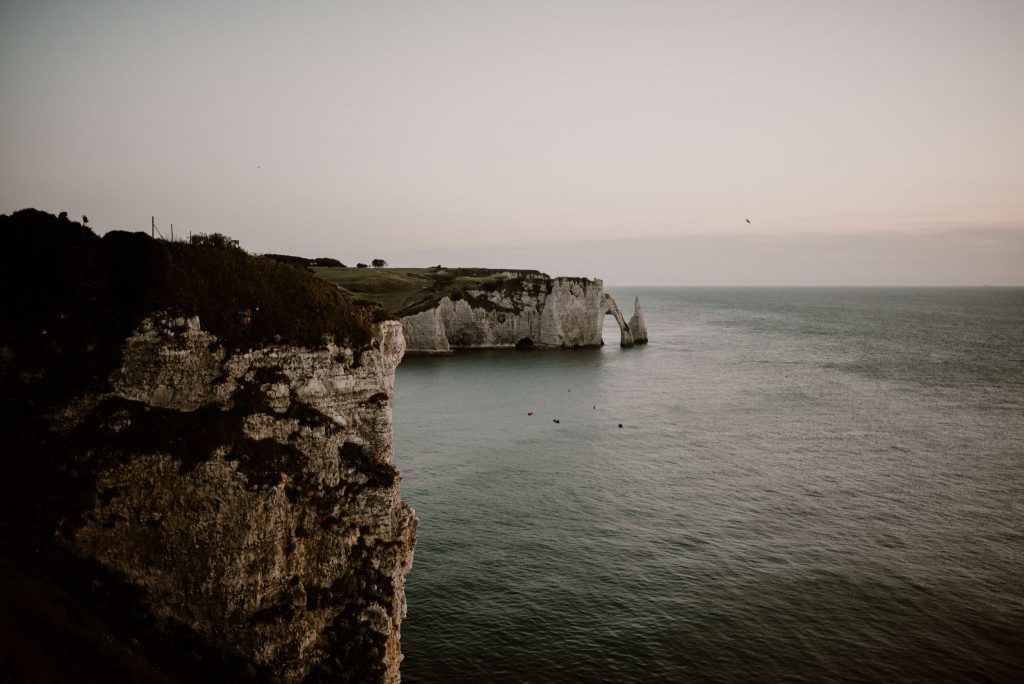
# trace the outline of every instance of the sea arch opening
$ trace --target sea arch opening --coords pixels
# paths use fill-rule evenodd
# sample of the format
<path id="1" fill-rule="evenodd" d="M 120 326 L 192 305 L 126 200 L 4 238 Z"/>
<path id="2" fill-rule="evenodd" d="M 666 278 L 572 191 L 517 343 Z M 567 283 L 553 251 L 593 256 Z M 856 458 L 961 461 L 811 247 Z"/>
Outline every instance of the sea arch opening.
<path id="1" fill-rule="evenodd" d="M 634 342 L 633 337 L 628 324 L 622 314 L 614 299 L 609 295 L 605 293 L 602 308 L 604 316 L 611 315 L 615 320 L 618 325 L 620 332 L 620 346 L 625 347 L 632 346 Z M 604 322 L 602 320 L 602 337 L 603 339 Z"/>

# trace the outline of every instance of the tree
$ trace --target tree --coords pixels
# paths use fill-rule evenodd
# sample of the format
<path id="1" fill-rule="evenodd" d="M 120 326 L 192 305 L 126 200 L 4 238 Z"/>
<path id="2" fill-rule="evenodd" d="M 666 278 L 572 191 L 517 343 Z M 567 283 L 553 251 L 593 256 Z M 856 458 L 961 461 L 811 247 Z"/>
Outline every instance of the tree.
<path id="1" fill-rule="evenodd" d="M 371 265 L 375 268 L 382 268 L 387 266 L 387 262 L 380 258 L 372 260 Z"/>
<path id="2" fill-rule="evenodd" d="M 357 268 L 366 268 L 368 267 L 367 264 L 363 263 L 359 262 L 361 263 L 357 263 Z"/>
<path id="3" fill-rule="evenodd" d="M 82 224 L 87 226 L 89 221 L 87 216 L 83 214 L 82 219 Z"/>

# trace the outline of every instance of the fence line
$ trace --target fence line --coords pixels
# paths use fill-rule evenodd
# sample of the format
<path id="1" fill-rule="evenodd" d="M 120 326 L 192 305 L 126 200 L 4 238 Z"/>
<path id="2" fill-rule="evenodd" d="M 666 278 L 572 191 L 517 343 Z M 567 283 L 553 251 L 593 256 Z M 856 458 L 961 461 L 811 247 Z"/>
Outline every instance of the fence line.
<path id="1" fill-rule="evenodd" d="M 155 216 L 151 216 L 151 238 L 172 242 L 176 242 L 185 241 L 180 237 L 175 237 L 174 232 L 174 227 L 173 223 L 162 219 L 158 222 Z M 164 224 L 164 230 L 160 230 L 160 224 Z M 189 243 L 191 240 L 191 231 L 188 231 L 189 235 Z"/>

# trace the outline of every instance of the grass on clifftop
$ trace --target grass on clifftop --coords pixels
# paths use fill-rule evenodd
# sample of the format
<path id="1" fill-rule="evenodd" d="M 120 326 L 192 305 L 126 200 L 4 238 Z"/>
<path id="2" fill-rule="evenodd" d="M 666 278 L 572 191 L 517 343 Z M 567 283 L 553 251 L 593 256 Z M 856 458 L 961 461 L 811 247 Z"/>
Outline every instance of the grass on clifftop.
<path id="1" fill-rule="evenodd" d="M 397 316 L 407 316 L 432 308 L 446 295 L 454 300 L 466 298 L 466 289 L 493 290 L 507 288 L 520 289 L 525 278 L 548 279 L 547 275 L 535 270 L 515 270 L 519 277 L 507 278 L 502 275 L 510 269 L 454 268 L 317 268 L 313 270 L 319 278 L 342 287 L 356 297 L 380 304 L 387 311 Z"/>
<path id="2" fill-rule="evenodd" d="M 212 332 L 230 348 L 244 350 L 275 341 L 306 346 L 320 346 L 327 334 L 339 343 L 358 348 L 370 343 L 373 320 L 384 314 L 355 304 L 349 295 L 300 268 L 250 255 L 237 247 L 186 244 L 154 240 L 144 233 L 110 232 L 101 239 L 84 225 L 28 208 L 0 218 L 0 237 L 5 245 L 0 255 L 0 368 L 0 382 L 5 397 L 15 374 L 39 374 L 43 385 L 50 383 L 83 386 L 106 377 L 119 362 L 122 343 L 144 317 L 160 309 L 181 316 L 199 315 L 203 329 Z"/>

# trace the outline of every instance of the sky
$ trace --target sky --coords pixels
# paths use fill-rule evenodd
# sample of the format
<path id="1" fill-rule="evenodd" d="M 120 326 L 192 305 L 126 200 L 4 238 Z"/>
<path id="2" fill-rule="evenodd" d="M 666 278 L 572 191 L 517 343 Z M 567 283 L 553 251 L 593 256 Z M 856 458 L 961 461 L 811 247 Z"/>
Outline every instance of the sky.
<path id="1" fill-rule="evenodd" d="M 0 0 L 0 214 L 27 207 L 87 216 L 94 230 L 149 230 L 152 215 L 162 232 L 226 232 L 250 251 L 336 257 L 349 264 L 381 257 L 397 267 L 428 265 L 537 268 L 554 275 L 598 276 L 613 285 L 1024 285 L 1024 3 L 1019 0 L 605 1 L 594 0 L 349 2 Z"/>

